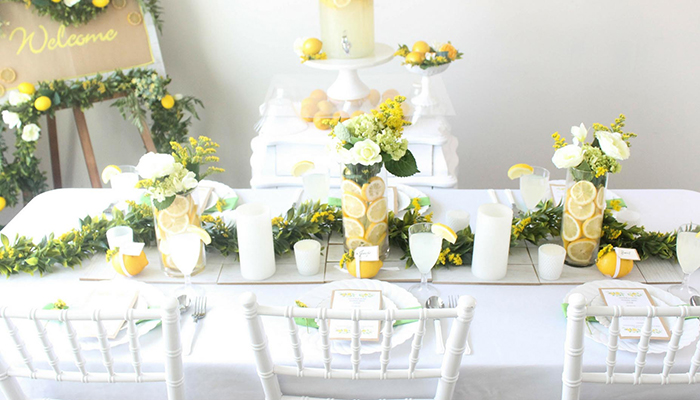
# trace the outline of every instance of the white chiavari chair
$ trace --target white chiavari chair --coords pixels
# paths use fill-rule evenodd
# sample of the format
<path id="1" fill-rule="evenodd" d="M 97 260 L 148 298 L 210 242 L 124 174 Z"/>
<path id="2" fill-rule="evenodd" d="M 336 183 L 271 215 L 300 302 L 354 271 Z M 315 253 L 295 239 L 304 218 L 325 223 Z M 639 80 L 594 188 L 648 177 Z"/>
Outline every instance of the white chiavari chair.
<path id="1" fill-rule="evenodd" d="M 94 310 L 95 311 L 26 309 L 0 306 L 0 319 L 6 326 L 24 365 L 20 367 L 9 366 L 3 359 L 2 354 L 8 354 L 10 349 L 0 347 L 0 393 L 4 393 L 6 400 L 29 400 L 21 389 L 16 378 L 24 378 L 65 382 L 100 383 L 129 383 L 164 382 L 169 400 L 184 400 L 184 376 L 179 326 L 179 309 L 177 300 L 168 297 L 160 309 L 144 310 L 128 309 L 122 312 L 118 311 Z M 136 322 L 140 320 L 161 320 L 165 360 L 164 372 L 154 373 L 142 371 L 142 360 Z M 125 373 L 117 372 L 119 366 L 113 358 L 103 321 L 126 320 L 129 343 L 130 361 L 132 372 Z M 73 323 L 79 321 L 89 321 L 95 325 L 104 372 L 88 371 L 83 353 Z M 69 345 L 72 353 L 76 371 L 65 370 L 61 368 L 62 363 L 57 356 L 50 336 L 59 336 L 45 330 L 46 321 L 58 321 L 63 325 L 64 337 L 53 337 L 54 342 Z M 30 350 L 23 340 L 32 330 L 39 338 L 44 355 L 34 356 L 47 362 L 51 369 L 41 369 L 37 367 Z M 19 320 L 29 320 L 35 329 L 18 329 Z M 113 390 L 120 390 L 117 386 Z"/>
<path id="2" fill-rule="evenodd" d="M 249 292 L 241 295 L 241 302 L 247 322 L 258 374 L 261 380 L 266 400 L 322 400 L 318 398 L 303 396 L 286 396 L 282 394 L 277 375 L 293 376 L 300 379 L 313 378 L 352 380 L 356 388 L 361 386 L 361 380 L 405 380 L 439 378 L 434 400 L 448 400 L 452 398 L 459 374 L 459 370 L 476 304 L 475 298 L 468 296 L 460 296 L 457 308 L 447 309 L 425 309 L 369 311 L 355 310 L 335 310 L 323 308 L 276 307 L 259 305 L 254 294 Z M 449 334 L 441 368 L 417 368 L 427 321 L 434 318 L 453 319 L 452 327 Z M 275 365 L 270 355 L 267 338 L 260 316 L 266 316 L 286 318 L 296 366 Z M 352 369 L 343 369 L 333 368 L 330 348 L 328 324 L 330 319 L 352 320 L 351 337 L 351 359 Z M 418 320 L 409 355 L 408 368 L 400 369 L 387 368 L 389 364 L 394 320 Z M 296 323 L 293 318 L 315 318 L 319 326 L 324 368 L 313 368 L 304 366 L 304 357 Z M 384 321 L 381 339 L 380 367 L 376 369 L 361 369 L 360 321 L 368 320 Z"/>
<path id="3" fill-rule="evenodd" d="M 661 307 L 587 306 L 585 297 L 578 293 L 570 296 L 567 311 L 568 318 L 566 335 L 564 367 L 562 377 L 562 400 L 579 400 L 582 383 L 622 384 L 654 384 L 659 385 L 682 384 L 686 385 L 700 383 L 700 341 L 696 344 L 689 368 L 686 372 L 671 373 L 679 346 L 679 342 L 684 330 L 684 325 L 687 317 L 700 316 L 700 307 L 683 306 Z M 582 364 L 584 349 L 584 331 L 585 319 L 590 316 L 600 316 L 610 318 L 608 349 L 605 372 L 583 372 Z M 646 317 L 643 326 L 636 356 L 634 372 L 625 373 L 616 371 L 616 361 L 620 331 L 620 318 L 626 316 Z M 651 334 L 653 317 L 666 317 L 675 318 L 661 373 L 644 373 Z"/>

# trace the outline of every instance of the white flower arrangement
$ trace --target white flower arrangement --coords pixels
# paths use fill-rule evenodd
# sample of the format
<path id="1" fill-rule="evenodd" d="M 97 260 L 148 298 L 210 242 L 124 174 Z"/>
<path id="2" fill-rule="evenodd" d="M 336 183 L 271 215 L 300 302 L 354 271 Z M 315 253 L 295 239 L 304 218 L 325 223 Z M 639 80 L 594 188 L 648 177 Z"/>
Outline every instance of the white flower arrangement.
<path id="1" fill-rule="evenodd" d="M 23 128 L 21 136 L 23 140 L 29 142 L 33 142 L 39 139 L 41 130 L 39 126 L 35 124 L 30 124 L 28 125 L 27 125 Z"/>
<path id="2" fill-rule="evenodd" d="M 32 96 L 28 94 L 22 93 L 18 91 L 13 91 L 9 93 L 8 100 L 11 106 L 18 106 L 27 102 L 31 100 Z"/>
<path id="3" fill-rule="evenodd" d="M 5 110 L 6 111 L 2 111 L 2 119 L 5 124 L 11 129 L 20 128 L 22 124 L 19 114 L 11 111 Z"/>

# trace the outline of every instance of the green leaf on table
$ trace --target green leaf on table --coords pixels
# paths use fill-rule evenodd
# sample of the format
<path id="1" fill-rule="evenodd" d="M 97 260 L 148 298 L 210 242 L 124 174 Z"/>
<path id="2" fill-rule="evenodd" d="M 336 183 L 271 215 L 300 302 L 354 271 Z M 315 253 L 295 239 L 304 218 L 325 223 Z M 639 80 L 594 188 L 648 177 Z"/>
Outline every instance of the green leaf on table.
<path id="1" fill-rule="evenodd" d="M 385 166 L 388 172 L 398 177 L 406 177 L 411 176 L 419 172 L 416 161 L 412 153 L 408 149 L 404 155 L 399 161 L 395 161 L 389 157 L 385 162 Z"/>

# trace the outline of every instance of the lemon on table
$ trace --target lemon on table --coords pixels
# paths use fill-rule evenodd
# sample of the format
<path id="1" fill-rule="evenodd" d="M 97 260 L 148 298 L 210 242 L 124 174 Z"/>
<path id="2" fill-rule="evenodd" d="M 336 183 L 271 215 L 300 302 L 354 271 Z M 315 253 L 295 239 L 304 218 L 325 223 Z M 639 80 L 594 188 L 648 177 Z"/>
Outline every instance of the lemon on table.
<path id="1" fill-rule="evenodd" d="M 7 202 L 5 198 L 1 196 L 0 197 L 0 211 L 2 211 L 6 206 Z"/>
<path id="2" fill-rule="evenodd" d="M 387 214 L 387 198 L 383 197 L 371 202 L 367 210 L 367 219 L 371 222 L 376 223 L 381 222 L 386 220 Z"/>
<path id="3" fill-rule="evenodd" d="M 319 89 L 314 89 L 309 96 L 311 98 L 316 100 L 316 102 L 327 99 L 327 95 L 323 90 Z"/>
<path id="4" fill-rule="evenodd" d="M 577 203 L 583 205 L 591 203 L 596 199 L 597 191 L 595 187 L 591 182 L 587 181 L 580 181 L 571 187 L 570 192 L 570 197 Z"/>
<path id="5" fill-rule="evenodd" d="M 563 218 L 563 223 L 562 230 L 561 234 L 563 239 L 570 242 L 578 239 L 581 235 L 581 227 L 579 222 L 568 213 L 564 213 Z"/>
<path id="6" fill-rule="evenodd" d="M 177 194 L 174 200 L 169 207 L 163 210 L 163 214 L 167 214 L 173 217 L 178 217 L 185 216 L 190 210 L 191 205 L 189 197 L 178 195 Z M 187 219 L 189 222 L 189 217 Z"/>
<path id="7" fill-rule="evenodd" d="M 202 228 L 199 226 L 193 225 L 189 225 L 186 230 L 186 232 L 191 233 L 198 235 L 204 244 L 209 245 L 211 242 L 211 238 L 207 231 Z"/>
<path id="8" fill-rule="evenodd" d="M 352 276 L 360 278 L 372 278 L 376 276 L 383 265 L 383 263 L 381 260 L 375 261 L 360 261 L 359 275 L 356 266 L 358 260 L 354 259 L 348 263 L 347 266 L 348 271 Z"/>
<path id="9" fill-rule="evenodd" d="M 349 237 L 346 241 L 346 243 L 347 247 L 353 250 L 354 250 L 359 247 L 363 247 L 372 246 L 372 244 L 368 242 L 363 238 L 359 237 Z"/>
<path id="10" fill-rule="evenodd" d="M 512 180 L 517 179 L 524 175 L 531 175 L 534 171 L 533 167 L 527 164 L 520 163 L 514 165 L 509 168 L 508 173 L 508 177 Z"/>
<path id="11" fill-rule="evenodd" d="M 302 176 L 305 173 L 311 170 L 315 167 L 315 165 L 312 161 L 300 161 L 295 164 L 292 168 L 291 172 L 293 176 L 298 177 Z"/>
<path id="12" fill-rule="evenodd" d="M 579 239 L 568 244 L 567 250 L 567 254 L 570 259 L 575 262 L 580 263 L 586 263 L 590 262 L 592 256 L 597 246 L 597 241 L 588 239 Z"/>
<path id="13" fill-rule="evenodd" d="M 386 236 L 388 226 L 386 222 L 380 222 L 378 223 L 374 223 L 369 226 L 366 233 L 365 238 L 366 241 L 373 244 L 373 245 L 377 245 L 381 243 Z"/>
<path id="14" fill-rule="evenodd" d="M 455 232 L 449 226 L 439 223 L 433 223 L 431 227 L 431 232 L 452 244 L 456 243 L 457 237 Z"/>
<path id="15" fill-rule="evenodd" d="M 48 110 L 51 106 L 52 102 L 50 98 L 46 96 L 40 96 L 42 97 L 38 97 L 35 101 L 34 106 L 38 111 L 44 111 Z"/>
<path id="16" fill-rule="evenodd" d="M 344 193 L 342 197 L 342 209 L 345 214 L 350 217 L 358 219 L 363 217 L 367 212 L 367 207 L 364 201 L 357 196 L 349 193 Z"/>
<path id="17" fill-rule="evenodd" d="M 166 212 L 162 212 L 158 219 L 158 225 L 166 234 L 171 235 L 177 234 L 185 232 L 189 224 L 189 220 L 188 215 L 184 214 L 180 216 L 174 216 Z"/>
<path id="18" fill-rule="evenodd" d="M 412 52 L 421 53 L 425 53 L 430 52 L 430 46 L 427 42 L 423 41 L 419 41 L 415 42 L 412 48 Z"/>
<path id="19" fill-rule="evenodd" d="M 35 86 L 32 84 L 28 82 L 23 82 L 18 85 L 18 89 L 20 93 L 31 95 L 35 93 Z"/>
<path id="20" fill-rule="evenodd" d="M 318 54 L 322 48 L 322 43 L 319 39 L 315 38 L 309 38 L 304 42 L 302 46 L 302 50 L 303 54 L 309 56 Z"/>
<path id="21" fill-rule="evenodd" d="M 111 263 L 116 272 L 124 276 L 134 276 L 142 272 L 144 268 L 148 265 L 148 260 L 143 250 L 138 256 L 124 255 L 118 253 L 111 259 Z M 123 261 L 123 266 L 120 260 L 121 257 Z"/>
<path id="22" fill-rule="evenodd" d="M 114 165 L 108 165 L 108 166 L 104 168 L 101 174 L 101 178 L 103 183 L 106 184 L 110 182 L 112 178 L 116 175 L 121 174 L 121 170 L 118 166 Z"/>
<path id="23" fill-rule="evenodd" d="M 602 231 L 603 216 L 601 213 L 590 218 L 583 223 L 582 228 L 584 234 L 587 238 L 592 239 L 600 239 Z"/>
<path id="24" fill-rule="evenodd" d="M 336 108 L 334 104 L 328 100 L 322 100 L 317 103 L 317 109 L 322 112 L 328 115 L 332 115 L 335 111 Z"/>
<path id="25" fill-rule="evenodd" d="M 314 124 L 317 129 L 322 130 L 330 130 L 331 126 L 325 122 L 331 119 L 331 115 L 327 113 L 322 111 L 318 111 L 314 116 L 313 121 Z"/>
<path id="26" fill-rule="evenodd" d="M 374 176 L 368 182 L 362 186 L 362 197 L 368 201 L 373 201 L 383 196 L 385 191 L 386 186 L 383 180 L 379 177 Z"/>
<path id="27" fill-rule="evenodd" d="M 347 179 L 343 179 L 341 183 L 341 191 L 344 193 L 349 193 L 357 196 L 360 197 L 362 196 L 362 190 L 360 186 L 358 184 L 351 180 Z"/>
<path id="28" fill-rule="evenodd" d="M 407 64 L 418 65 L 422 64 L 425 59 L 425 55 L 423 53 L 415 52 L 411 52 L 405 56 L 405 61 Z"/>
<path id="29" fill-rule="evenodd" d="M 566 204 L 566 208 L 567 212 L 571 214 L 574 218 L 580 221 L 584 221 L 591 217 L 595 213 L 596 207 L 593 201 L 583 205 L 577 204 L 573 198 L 569 198 Z"/>
<path id="30" fill-rule="evenodd" d="M 605 189 L 606 188 L 602 187 L 598 189 L 598 192 L 596 198 L 596 203 L 597 207 L 601 210 L 603 210 L 606 208 L 605 193 Z"/>
<path id="31" fill-rule="evenodd" d="M 365 236 L 365 230 L 363 224 L 358 220 L 354 218 L 349 217 L 345 217 L 343 220 L 344 234 L 348 237 L 360 237 L 360 238 Z"/>
<path id="32" fill-rule="evenodd" d="M 161 104 L 165 109 L 169 109 L 173 108 L 175 104 L 175 100 L 174 97 L 169 94 L 166 94 L 161 100 Z"/>
<path id="33" fill-rule="evenodd" d="M 301 109 L 300 110 L 300 117 L 308 122 L 313 122 L 314 118 L 314 116 L 318 111 L 318 109 L 315 104 L 311 105 L 302 105 Z"/>
<path id="34" fill-rule="evenodd" d="M 393 99 L 400 94 L 396 89 L 389 89 L 382 93 L 382 101 L 385 101 L 389 99 Z"/>
<path id="35" fill-rule="evenodd" d="M 613 250 L 612 252 L 606 253 L 603 257 L 599 258 L 596 264 L 599 270 L 602 274 L 612 278 L 620 278 L 625 276 L 631 272 L 634 265 L 632 260 L 626 260 L 620 259 L 620 266 L 618 271 L 617 269 L 617 255 Z"/>

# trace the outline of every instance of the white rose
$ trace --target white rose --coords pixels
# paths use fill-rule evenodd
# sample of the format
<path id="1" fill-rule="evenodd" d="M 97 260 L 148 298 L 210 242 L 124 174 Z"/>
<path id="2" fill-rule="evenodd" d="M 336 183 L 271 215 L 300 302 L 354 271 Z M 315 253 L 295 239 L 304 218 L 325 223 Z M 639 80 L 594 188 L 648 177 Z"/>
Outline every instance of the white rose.
<path id="1" fill-rule="evenodd" d="M 31 100 L 31 95 L 25 94 L 18 91 L 13 91 L 9 93 L 8 102 L 9 100 L 10 105 L 15 106 L 17 106 L 25 103 Z"/>
<path id="2" fill-rule="evenodd" d="M 597 131 L 595 135 L 600 145 L 601 150 L 607 155 L 618 160 L 625 160 L 629 158 L 630 152 L 628 145 L 622 138 L 621 134 L 617 132 Z"/>
<path id="3" fill-rule="evenodd" d="M 145 179 L 154 179 L 170 175 L 175 169 L 175 160 L 172 155 L 166 154 L 158 154 L 150 152 L 141 157 L 137 166 L 137 170 L 140 176 Z"/>
<path id="4" fill-rule="evenodd" d="M 8 125 L 10 129 L 19 128 L 20 128 L 22 123 L 18 114 L 14 112 L 11 112 L 6 110 L 2 112 L 2 119 L 4 123 Z"/>
<path id="5" fill-rule="evenodd" d="M 24 127 L 21 136 L 24 141 L 31 142 L 35 141 L 39 138 L 41 129 L 35 124 L 29 124 Z"/>
<path id="6" fill-rule="evenodd" d="M 301 37 L 296 39 L 293 46 L 295 54 L 296 53 L 299 57 L 304 56 L 303 50 L 303 46 L 304 42 L 309 38 L 307 37 Z"/>
<path id="7" fill-rule="evenodd" d="M 367 139 L 356 143 L 350 151 L 352 154 L 354 163 L 357 163 L 368 166 L 381 162 L 382 158 L 380 154 L 381 150 L 379 146 L 371 140 Z"/>
<path id="8" fill-rule="evenodd" d="M 556 150 L 552 158 L 552 162 L 554 163 L 556 167 L 560 169 L 565 168 L 570 168 L 578 166 L 584 159 L 583 155 L 583 151 L 581 147 L 574 145 L 568 145 L 563 147 Z"/>
<path id="9" fill-rule="evenodd" d="M 191 171 L 190 171 L 183 177 L 182 182 L 184 187 L 186 191 L 189 190 L 196 188 L 198 184 L 195 173 Z"/>
<path id="10" fill-rule="evenodd" d="M 177 101 L 179 101 L 183 99 L 183 95 L 179 93 L 174 95 L 174 99 Z"/>
<path id="11" fill-rule="evenodd" d="M 429 53 L 425 53 L 425 56 L 426 60 L 432 60 L 436 57 L 436 53 L 428 52 Z"/>
<path id="12" fill-rule="evenodd" d="M 586 128 L 582 122 L 579 126 L 572 126 L 571 128 L 571 132 L 574 138 L 574 144 L 576 145 L 580 145 L 586 142 L 588 132 Z"/>
<path id="13" fill-rule="evenodd" d="M 80 2 L 82 0 L 64 0 L 64 4 L 68 7 L 71 7 Z"/>

